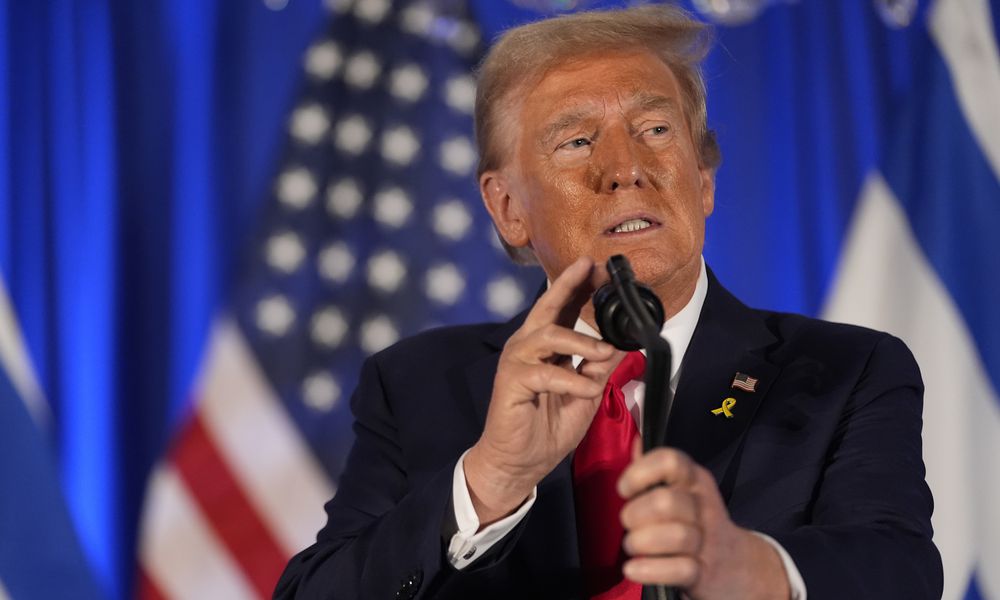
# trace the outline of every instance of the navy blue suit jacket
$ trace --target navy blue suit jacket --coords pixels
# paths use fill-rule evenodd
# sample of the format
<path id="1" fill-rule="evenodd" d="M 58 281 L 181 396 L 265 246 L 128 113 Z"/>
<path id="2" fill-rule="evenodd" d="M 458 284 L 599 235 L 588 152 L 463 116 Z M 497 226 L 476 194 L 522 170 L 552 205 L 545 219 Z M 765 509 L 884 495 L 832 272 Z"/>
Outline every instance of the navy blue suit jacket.
<path id="1" fill-rule="evenodd" d="M 904 344 L 888 334 L 791 315 L 749 309 L 727 292 L 710 273 L 708 294 L 683 365 L 667 439 L 713 472 L 735 523 L 773 536 L 789 552 L 805 580 L 810 600 L 836 599 L 940 598 L 942 587 L 941 559 L 931 540 L 932 497 L 925 483 L 921 451 L 922 384 L 917 366 Z M 275 592 L 275 598 L 345 599 L 440 598 L 469 599 L 582 598 L 570 464 L 568 457 L 539 484 L 536 503 L 516 529 L 464 571 L 455 571 L 446 560 L 442 529 L 454 513 L 450 504 L 453 470 L 459 456 L 477 441 L 483 427 L 500 351 L 525 318 L 524 313 L 506 323 L 442 328 L 405 340 L 367 360 L 352 402 L 357 437 L 334 499 L 326 505 L 328 520 L 315 543 L 291 560 Z M 737 371 L 760 379 L 752 393 L 730 387 Z M 737 399 L 731 420 L 711 413 L 729 395 Z"/>

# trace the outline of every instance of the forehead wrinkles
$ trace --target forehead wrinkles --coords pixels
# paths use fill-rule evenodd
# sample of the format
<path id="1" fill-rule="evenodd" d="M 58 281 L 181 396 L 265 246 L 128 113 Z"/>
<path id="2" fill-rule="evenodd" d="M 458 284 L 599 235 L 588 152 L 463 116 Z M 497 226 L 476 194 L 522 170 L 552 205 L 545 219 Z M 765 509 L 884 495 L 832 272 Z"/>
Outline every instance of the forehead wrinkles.
<path id="1" fill-rule="evenodd" d="M 533 135 L 524 128 L 526 112 L 531 109 L 538 110 L 536 103 L 544 101 L 555 105 L 554 112 L 564 105 L 566 100 L 593 89 L 592 82 L 581 80 L 580 73 L 593 65 L 593 59 L 599 62 L 604 58 L 616 58 L 628 64 L 630 58 L 650 53 L 643 51 L 627 51 L 607 57 L 588 55 L 578 56 L 568 60 L 559 60 L 507 90 L 497 99 L 494 109 L 496 117 L 491 128 L 492 146 L 509 149 L 499 163 L 510 167 L 510 152 L 526 141 L 525 135 Z M 672 68 L 657 56 L 651 55 L 664 69 L 663 73 L 638 72 L 627 69 L 613 75 L 603 85 L 619 88 L 617 102 L 623 109 L 622 94 L 629 97 L 629 103 L 641 110 L 665 110 L 684 119 L 687 112 L 682 90 Z M 560 112 L 557 117 L 541 119 L 545 131 L 532 137 L 539 143 L 559 131 L 551 119 L 557 119 L 564 128 L 572 126 L 574 121 L 582 120 L 591 109 L 583 103 Z M 650 80 L 648 84 L 637 84 L 633 78 L 637 75 Z M 502 122 L 515 123 L 515 127 L 496 127 Z M 606 110 L 606 100 L 594 101 Z M 626 70 L 633 79 L 623 77 Z"/>

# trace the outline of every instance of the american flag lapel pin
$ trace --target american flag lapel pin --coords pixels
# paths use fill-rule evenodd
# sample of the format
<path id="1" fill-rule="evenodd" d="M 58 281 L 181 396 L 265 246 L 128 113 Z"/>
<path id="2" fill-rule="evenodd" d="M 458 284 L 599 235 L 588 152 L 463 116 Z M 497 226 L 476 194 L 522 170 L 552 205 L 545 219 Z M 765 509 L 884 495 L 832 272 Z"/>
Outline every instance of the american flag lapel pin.
<path id="1" fill-rule="evenodd" d="M 731 387 L 743 390 L 749 392 L 755 392 L 756 384 L 758 383 L 758 379 L 741 372 L 737 372 L 732 382 Z"/>

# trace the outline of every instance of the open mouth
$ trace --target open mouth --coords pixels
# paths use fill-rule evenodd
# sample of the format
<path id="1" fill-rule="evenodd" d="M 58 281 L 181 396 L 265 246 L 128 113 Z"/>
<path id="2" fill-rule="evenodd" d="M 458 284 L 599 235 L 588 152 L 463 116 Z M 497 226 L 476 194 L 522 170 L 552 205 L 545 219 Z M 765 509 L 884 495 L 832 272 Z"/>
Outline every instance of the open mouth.
<path id="1" fill-rule="evenodd" d="M 608 233 L 616 234 L 623 233 L 633 233 L 653 227 L 654 223 L 648 219 L 642 218 L 633 218 L 627 220 L 608 230 Z"/>

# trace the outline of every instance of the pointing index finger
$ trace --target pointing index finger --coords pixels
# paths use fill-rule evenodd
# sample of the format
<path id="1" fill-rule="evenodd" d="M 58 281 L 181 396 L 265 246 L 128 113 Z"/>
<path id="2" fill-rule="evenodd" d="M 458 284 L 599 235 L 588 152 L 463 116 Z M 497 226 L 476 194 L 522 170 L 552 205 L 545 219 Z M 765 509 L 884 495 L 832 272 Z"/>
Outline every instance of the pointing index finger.
<path id="1" fill-rule="evenodd" d="M 584 256 L 579 258 L 565 269 L 552 283 L 549 288 L 539 299 L 527 317 L 525 324 L 530 330 L 552 322 L 565 327 L 572 327 L 585 303 L 589 300 L 591 291 L 590 276 L 595 265 L 591 258 Z"/>

